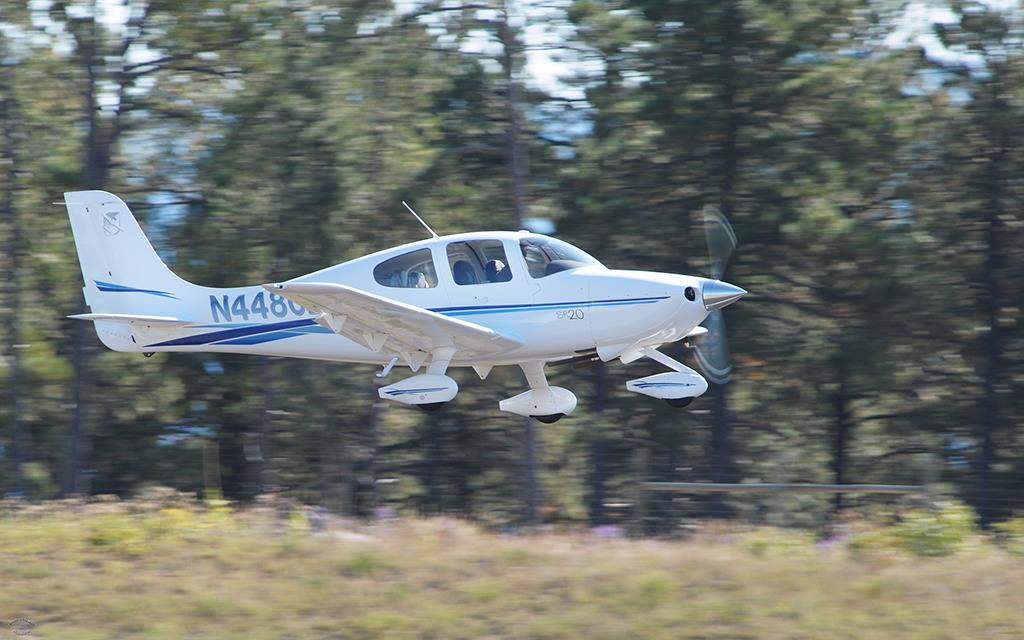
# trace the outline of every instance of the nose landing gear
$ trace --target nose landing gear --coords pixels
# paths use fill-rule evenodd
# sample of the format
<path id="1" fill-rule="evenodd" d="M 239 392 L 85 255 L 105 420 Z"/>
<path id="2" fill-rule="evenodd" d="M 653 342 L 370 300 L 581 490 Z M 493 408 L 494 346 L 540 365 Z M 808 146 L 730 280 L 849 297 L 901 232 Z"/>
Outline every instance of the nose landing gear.
<path id="1" fill-rule="evenodd" d="M 626 386 L 628 390 L 652 397 L 665 400 L 669 405 L 675 408 L 683 408 L 689 406 L 695 398 L 703 394 L 708 389 L 708 383 L 699 373 L 652 347 L 646 347 L 640 350 L 641 354 L 669 367 L 672 371 L 628 381 Z"/>

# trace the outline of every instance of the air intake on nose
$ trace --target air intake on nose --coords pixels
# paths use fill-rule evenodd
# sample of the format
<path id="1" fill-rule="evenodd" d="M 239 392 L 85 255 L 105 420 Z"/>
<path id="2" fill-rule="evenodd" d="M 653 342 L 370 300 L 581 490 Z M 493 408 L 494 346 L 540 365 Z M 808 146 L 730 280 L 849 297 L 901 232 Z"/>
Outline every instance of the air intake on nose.
<path id="1" fill-rule="evenodd" d="M 705 282 L 702 291 L 702 299 L 705 306 L 708 310 L 722 309 L 747 294 L 747 291 L 741 288 L 719 280 L 709 280 Z"/>

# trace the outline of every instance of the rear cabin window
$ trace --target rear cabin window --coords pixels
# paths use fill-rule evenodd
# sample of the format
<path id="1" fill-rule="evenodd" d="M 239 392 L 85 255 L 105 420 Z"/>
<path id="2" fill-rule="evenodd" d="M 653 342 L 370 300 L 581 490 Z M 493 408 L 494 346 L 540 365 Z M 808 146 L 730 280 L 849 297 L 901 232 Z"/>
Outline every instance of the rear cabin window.
<path id="1" fill-rule="evenodd" d="M 512 280 L 512 275 L 503 245 L 500 240 L 475 240 L 473 241 L 454 242 L 447 245 L 447 256 L 454 280 L 457 285 L 465 285 L 486 284 L 506 282 Z"/>
<path id="2" fill-rule="evenodd" d="M 437 286 L 438 281 L 430 249 L 420 249 L 386 260 L 375 267 L 373 272 L 375 280 L 383 286 L 399 288 L 432 288 Z"/>

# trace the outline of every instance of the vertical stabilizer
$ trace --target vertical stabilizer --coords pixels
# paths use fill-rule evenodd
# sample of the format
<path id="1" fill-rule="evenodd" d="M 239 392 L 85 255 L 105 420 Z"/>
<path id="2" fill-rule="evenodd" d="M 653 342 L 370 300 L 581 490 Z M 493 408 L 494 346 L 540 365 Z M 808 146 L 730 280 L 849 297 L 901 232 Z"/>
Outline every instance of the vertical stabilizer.
<path id="1" fill-rule="evenodd" d="M 153 315 L 174 316 L 187 292 L 195 287 L 175 275 L 158 256 L 133 215 L 124 202 L 113 194 L 102 191 L 65 192 L 64 197 L 71 223 L 85 285 L 84 291 L 87 304 L 94 313 L 148 314 Z"/>

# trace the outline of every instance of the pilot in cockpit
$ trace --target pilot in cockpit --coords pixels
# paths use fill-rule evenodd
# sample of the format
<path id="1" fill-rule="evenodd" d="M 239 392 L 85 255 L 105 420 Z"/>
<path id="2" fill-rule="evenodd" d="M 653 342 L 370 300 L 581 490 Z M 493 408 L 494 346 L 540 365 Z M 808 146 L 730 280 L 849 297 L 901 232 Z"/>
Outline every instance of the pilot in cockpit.
<path id="1" fill-rule="evenodd" d="M 487 262 L 485 266 L 485 276 L 488 282 L 494 283 L 510 281 L 512 276 L 510 269 L 502 260 L 494 259 Z"/>

